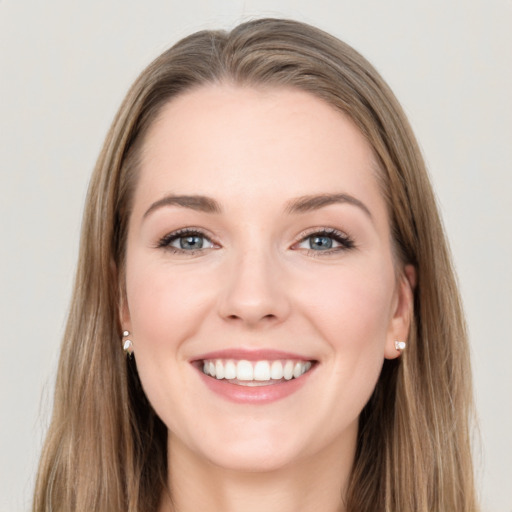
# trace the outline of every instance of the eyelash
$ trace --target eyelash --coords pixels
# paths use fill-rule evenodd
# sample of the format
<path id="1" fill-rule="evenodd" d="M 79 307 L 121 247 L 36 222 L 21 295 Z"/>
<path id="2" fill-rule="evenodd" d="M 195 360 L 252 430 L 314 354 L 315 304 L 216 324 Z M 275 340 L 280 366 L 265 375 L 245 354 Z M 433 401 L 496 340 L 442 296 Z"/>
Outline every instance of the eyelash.
<path id="1" fill-rule="evenodd" d="M 194 255 L 204 250 L 203 248 L 190 250 L 181 249 L 176 247 L 171 246 L 171 243 L 181 238 L 192 237 L 198 237 L 203 238 L 207 240 L 213 244 L 208 236 L 202 231 L 198 229 L 188 228 L 184 228 L 167 234 L 159 240 L 157 247 L 168 250 L 175 254 L 181 254 Z"/>
<path id="2" fill-rule="evenodd" d="M 299 241 L 292 245 L 295 246 L 308 240 L 315 237 L 324 237 L 329 238 L 340 244 L 338 247 L 321 250 L 306 249 L 307 253 L 312 256 L 317 257 L 327 256 L 335 254 L 355 248 L 354 240 L 345 233 L 333 228 L 322 228 L 301 234 Z"/>
<path id="3" fill-rule="evenodd" d="M 330 255 L 355 248 L 355 243 L 349 236 L 342 232 L 333 228 L 323 228 L 301 234 L 300 239 L 292 245 L 292 248 L 314 237 L 325 237 L 331 239 L 340 245 L 338 247 L 321 250 L 305 249 L 309 255 L 317 257 Z M 210 244 L 215 245 L 207 235 L 201 229 L 185 228 L 167 234 L 159 240 L 156 247 L 168 250 L 175 254 L 181 254 L 194 255 L 210 248 L 203 248 L 188 250 L 174 247 L 170 244 L 181 238 L 190 237 L 199 237 L 207 240 Z"/>

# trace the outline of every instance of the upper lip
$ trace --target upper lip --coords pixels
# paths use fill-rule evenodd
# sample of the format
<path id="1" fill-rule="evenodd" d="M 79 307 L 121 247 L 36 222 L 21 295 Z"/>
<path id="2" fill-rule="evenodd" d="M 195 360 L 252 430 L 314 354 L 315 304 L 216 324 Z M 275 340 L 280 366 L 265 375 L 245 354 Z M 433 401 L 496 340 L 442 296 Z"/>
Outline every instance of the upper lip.
<path id="1" fill-rule="evenodd" d="M 191 362 L 206 360 L 223 359 L 246 360 L 250 361 L 269 360 L 287 360 L 310 361 L 314 361 L 314 358 L 291 352 L 275 350 L 276 349 L 248 349 L 238 348 L 236 349 L 226 349 L 213 351 L 196 356 L 191 359 Z"/>

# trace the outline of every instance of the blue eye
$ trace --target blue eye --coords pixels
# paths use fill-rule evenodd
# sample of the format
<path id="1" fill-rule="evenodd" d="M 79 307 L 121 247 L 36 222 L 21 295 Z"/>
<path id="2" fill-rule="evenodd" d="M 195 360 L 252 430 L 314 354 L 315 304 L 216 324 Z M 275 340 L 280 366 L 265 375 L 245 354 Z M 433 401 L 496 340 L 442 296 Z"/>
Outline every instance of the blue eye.
<path id="1" fill-rule="evenodd" d="M 327 250 L 332 248 L 334 242 L 332 238 L 328 236 L 313 235 L 313 236 L 308 237 L 309 248 L 315 250 L 321 250 L 319 251 Z"/>
<path id="2" fill-rule="evenodd" d="M 192 253 L 206 249 L 214 248 L 214 245 L 203 233 L 196 231 L 184 229 L 169 234 L 163 237 L 158 243 L 158 248 L 166 248 L 178 253 Z"/>
<path id="3" fill-rule="evenodd" d="M 311 234 L 303 238 L 295 247 L 301 249 L 305 249 L 309 251 L 318 253 L 321 252 L 332 253 L 353 248 L 354 246 L 354 242 L 347 235 L 340 231 L 332 229 L 326 229 Z"/>
<path id="4" fill-rule="evenodd" d="M 174 246 L 174 243 L 178 242 L 179 248 L 185 250 L 193 250 L 202 249 L 204 244 L 204 238 L 200 236 L 194 235 L 186 236 L 177 238 L 174 242 L 169 245 Z"/>

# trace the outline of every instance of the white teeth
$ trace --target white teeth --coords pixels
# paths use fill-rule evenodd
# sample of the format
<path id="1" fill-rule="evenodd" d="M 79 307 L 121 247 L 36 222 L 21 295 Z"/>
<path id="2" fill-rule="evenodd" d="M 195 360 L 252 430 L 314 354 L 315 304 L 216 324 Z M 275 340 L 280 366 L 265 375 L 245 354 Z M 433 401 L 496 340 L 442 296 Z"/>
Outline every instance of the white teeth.
<path id="1" fill-rule="evenodd" d="M 289 380 L 293 377 L 293 373 L 294 365 L 292 361 L 287 361 L 284 367 L 283 372 L 283 376 L 285 380 Z"/>
<path id="2" fill-rule="evenodd" d="M 258 361 L 255 366 L 254 369 L 254 380 L 261 381 L 266 381 L 270 380 L 271 375 L 270 374 L 270 367 L 269 362 L 265 361 Z"/>
<path id="3" fill-rule="evenodd" d="M 225 375 L 224 364 L 223 366 L 222 361 L 218 360 L 217 360 L 215 364 L 215 375 L 217 379 L 223 379 Z"/>
<path id="4" fill-rule="evenodd" d="M 271 377 L 272 379 L 279 380 L 283 378 L 283 366 L 281 362 L 279 361 L 273 361 L 271 368 Z"/>
<path id="5" fill-rule="evenodd" d="M 293 373 L 293 377 L 298 378 L 301 374 L 302 376 L 302 367 L 303 367 L 302 363 L 298 362 L 297 362 L 294 367 Z"/>
<path id="6" fill-rule="evenodd" d="M 224 366 L 224 377 L 229 380 L 238 378 L 237 377 L 237 370 L 234 362 L 232 361 L 227 361 L 225 365 Z"/>
<path id="7" fill-rule="evenodd" d="M 239 361 L 218 359 L 216 360 L 204 360 L 202 368 L 204 373 L 219 380 L 225 379 L 232 381 L 239 381 L 248 385 L 257 385 L 257 383 L 262 383 L 274 381 L 289 380 L 293 378 L 298 378 L 306 372 L 312 367 L 312 361 L 282 360 L 276 360 L 272 361 L 262 360 L 258 361 L 238 360 Z"/>
<path id="8" fill-rule="evenodd" d="M 237 364 L 237 379 L 243 381 L 249 381 L 253 380 L 254 372 L 251 362 L 243 360 L 239 360 Z"/>

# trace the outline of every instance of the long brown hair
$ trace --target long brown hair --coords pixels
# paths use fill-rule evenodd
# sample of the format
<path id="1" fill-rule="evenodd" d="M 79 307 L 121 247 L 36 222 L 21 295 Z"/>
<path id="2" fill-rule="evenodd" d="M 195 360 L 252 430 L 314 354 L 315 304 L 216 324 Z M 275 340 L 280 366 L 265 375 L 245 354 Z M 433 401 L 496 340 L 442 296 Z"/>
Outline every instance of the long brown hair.
<path id="1" fill-rule="evenodd" d="M 122 295 L 124 250 L 132 197 L 137 178 L 138 160 L 144 137 L 163 105 L 184 91 L 207 84 L 224 82 L 253 86 L 288 86 L 310 92 L 350 117 L 370 143 L 379 164 L 379 179 L 389 208 L 394 244 L 399 262 L 416 267 L 415 311 L 407 349 L 400 360 L 386 361 L 374 393 L 361 414 L 357 450 L 345 503 L 347 512 L 436 512 L 477 510 L 470 445 L 472 398 L 467 338 L 462 310 L 450 257 L 431 186 L 416 140 L 396 98 L 374 68 L 351 47 L 314 27 L 288 20 L 262 19 L 240 25 L 230 32 L 204 31 L 185 38 L 152 62 L 131 87 L 110 129 L 90 183 L 83 222 L 79 262 L 69 318 L 63 342 L 56 386 L 53 414 L 39 468 L 33 511 L 60 512 L 79 510 L 138 512 L 156 510 L 167 480 L 166 428 L 151 408 L 141 388 L 134 360 L 126 359 L 121 349 L 118 310 Z"/>

